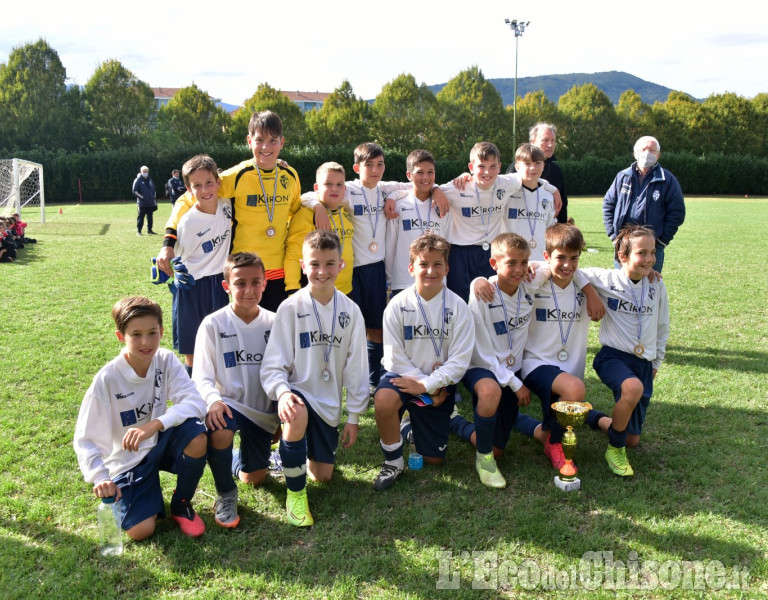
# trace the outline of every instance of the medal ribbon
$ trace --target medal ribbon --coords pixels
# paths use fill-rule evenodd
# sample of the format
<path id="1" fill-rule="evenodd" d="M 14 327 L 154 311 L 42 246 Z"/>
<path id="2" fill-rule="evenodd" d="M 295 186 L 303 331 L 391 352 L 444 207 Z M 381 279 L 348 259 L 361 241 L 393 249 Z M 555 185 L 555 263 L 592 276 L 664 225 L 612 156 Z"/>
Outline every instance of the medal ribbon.
<path id="1" fill-rule="evenodd" d="M 420 222 L 420 226 L 422 233 L 425 233 L 425 226 L 420 213 L 419 206 L 420 201 L 414 194 L 414 206 L 418 217 Z M 427 219 L 427 224 L 426 226 L 428 231 L 428 226 L 431 219 L 431 215 L 432 201 L 430 195 L 428 212 Z"/>
<path id="2" fill-rule="evenodd" d="M 480 200 L 480 192 L 476 182 L 474 185 L 475 189 L 475 195 L 480 212 L 481 224 L 483 228 L 485 238 L 484 241 L 488 243 L 489 229 L 491 218 L 490 212 L 488 215 L 488 220 L 487 225 L 483 213 L 483 207 Z M 491 209 L 493 205 L 493 198 L 495 197 L 496 185 L 497 185 L 495 181 L 491 193 L 491 200 L 488 208 Z"/>
<path id="3" fill-rule="evenodd" d="M 644 307 L 646 288 L 646 278 L 643 278 L 641 284 L 641 294 L 640 303 L 638 304 L 633 288 L 631 280 L 627 277 L 630 292 L 632 296 L 634 306 L 638 314 L 638 333 L 637 335 L 638 343 L 640 343 L 642 330 L 642 311 Z"/>
<path id="4" fill-rule="evenodd" d="M 340 254 L 343 255 L 344 244 L 345 242 L 344 232 L 343 225 L 344 227 L 342 210 L 338 208 L 338 214 L 340 222 L 339 228 L 337 227 L 333 216 L 333 212 L 326 207 L 325 207 L 330 222 L 335 232 L 339 238 L 341 247 L 340 250 Z"/>
<path id="5" fill-rule="evenodd" d="M 554 284 L 550 278 L 550 286 L 554 302 L 556 309 L 561 341 L 564 350 L 572 327 L 575 316 L 577 301 L 577 293 L 575 285 L 573 289 L 574 294 L 573 309 L 572 315 L 569 321 L 567 330 L 563 336 L 563 328 L 561 318 L 561 314 L 557 300 L 557 296 Z"/>
<path id="6" fill-rule="evenodd" d="M 324 361 L 327 369 L 332 348 L 334 333 L 335 335 L 335 330 L 337 310 L 337 303 L 336 292 L 334 289 L 333 302 L 333 307 L 332 328 L 330 338 L 327 347 L 323 348 Z M 312 301 L 313 307 L 321 338 L 324 337 L 323 329 L 321 320 L 319 316 L 315 299 L 309 294 Z"/>
<path id="7" fill-rule="evenodd" d="M 536 217 L 531 218 L 530 210 L 528 206 L 526 189 L 523 187 L 523 197 L 526 208 L 528 225 L 531 236 L 531 240 L 533 241 L 536 227 Z M 539 208 L 539 189 L 537 186 L 536 193 L 536 207 L 534 212 L 538 212 Z"/>
<path id="8" fill-rule="evenodd" d="M 446 296 L 445 291 L 445 287 L 443 287 L 442 294 L 442 309 L 440 323 L 440 345 L 438 346 L 434 336 L 426 313 L 422 303 L 418 292 L 414 287 L 414 291 L 424 321 L 427 327 L 433 346 L 436 355 L 438 359 L 442 359 L 442 350 L 444 339 L 443 321 L 445 313 L 445 300 Z"/>
<path id="9" fill-rule="evenodd" d="M 269 222 L 272 223 L 273 219 L 274 211 L 276 200 L 276 195 L 278 183 L 279 166 L 275 166 L 275 180 L 273 194 L 270 207 L 267 197 L 267 193 L 265 189 L 260 169 L 257 164 L 256 166 L 257 172 L 264 198 Z"/>
<path id="10" fill-rule="evenodd" d="M 507 310 L 503 295 L 498 285 L 498 282 L 495 282 L 496 290 L 500 299 L 504 314 L 506 330 L 507 334 L 510 353 L 513 351 L 514 340 L 514 336 L 509 325 L 509 322 Z M 517 323 L 519 322 L 519 318 L 521 303 L 521 298 L 522 294 L 518 287 L 517 294 L 517 306 L 515 320 L 515 333 L 517 328 Z"/>
<path id="11" fill-rule="evenodd" d="M 375 222 L 371 214 L 371 206 L 368 200 L 365 192 L 365 188 L 361 183 L 361 189 L 368 212 L 368 216 L 372 231 L 372 236 L 375 242 L 378 221 L 379 217 L 380 191 L 377 184 L 376 189 L 376 195 L 377 193 L 376 201 Z"/>

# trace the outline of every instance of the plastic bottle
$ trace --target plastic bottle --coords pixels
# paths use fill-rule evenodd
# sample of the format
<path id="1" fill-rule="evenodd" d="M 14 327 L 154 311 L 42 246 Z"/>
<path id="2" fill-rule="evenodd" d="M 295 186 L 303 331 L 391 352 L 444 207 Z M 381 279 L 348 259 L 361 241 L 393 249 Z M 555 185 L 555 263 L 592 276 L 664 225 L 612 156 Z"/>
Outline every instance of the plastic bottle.
<path id="1" fill-rule="evenodd" d="M 105 556 L 119 555 L 123 552 L 122 531 L 118 508 L 114 497 L 103 498 L 97 509 L 100 539 L 100 555 Z"/>
<path id="2" fill-rule="evenodd" d="M 417 451 L 414 443 L 410 443 L 410 450 L 408 460 L 408 469 L 414 471 L 422 469 L 423 465 L 423 457 Z"/>

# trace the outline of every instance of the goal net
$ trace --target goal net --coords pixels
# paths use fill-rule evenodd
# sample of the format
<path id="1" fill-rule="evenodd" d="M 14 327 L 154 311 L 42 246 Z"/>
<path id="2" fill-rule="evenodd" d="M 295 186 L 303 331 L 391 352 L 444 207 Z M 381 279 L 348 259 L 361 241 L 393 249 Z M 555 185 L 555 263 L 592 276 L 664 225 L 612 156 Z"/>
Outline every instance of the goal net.
<path id="1" fill-rule="evenodd" d="M 40 222 L 45 223 L 43 168 L 41 164 L 15 158 L 13 159 L 0 159 L 0 215 L 7 216 L 17 212 L 21 215 L 24 208 L 40 207 Z"/>

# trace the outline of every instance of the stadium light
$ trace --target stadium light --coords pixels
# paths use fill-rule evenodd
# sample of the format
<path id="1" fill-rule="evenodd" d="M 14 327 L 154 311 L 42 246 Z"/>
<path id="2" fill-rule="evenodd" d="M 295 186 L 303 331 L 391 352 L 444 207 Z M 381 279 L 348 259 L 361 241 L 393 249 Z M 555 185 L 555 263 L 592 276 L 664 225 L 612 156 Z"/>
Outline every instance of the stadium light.
<path id="1" fill-rule="evenodd" d="M 515 36 L 515 74 L 514 87 L 513 110 L 513 148 L 516 149 L 516 106 L 517 90 L 518 68 L 518 38 L 522 36 L 526 28 L 530 23 L 530 21 L 525 22 L 516 20 L 505 19 L 505 23 L 509 25 Z"/>

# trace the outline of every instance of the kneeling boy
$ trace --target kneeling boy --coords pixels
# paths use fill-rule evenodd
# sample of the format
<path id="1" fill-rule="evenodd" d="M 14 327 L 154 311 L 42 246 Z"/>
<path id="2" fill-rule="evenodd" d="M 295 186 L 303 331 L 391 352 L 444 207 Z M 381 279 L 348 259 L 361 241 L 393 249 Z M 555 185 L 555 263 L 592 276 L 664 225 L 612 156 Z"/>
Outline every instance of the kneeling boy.
<path id="1" fill-rule="evenodd" d="M 79 413 L 73 442 L 81 471 L 97 497 L 117 497 L 122 527 L 134 541 L 144 539 L 154 534 L 156 518 L 165 514 L 159 475 L 160 470 L 176 473 L 177 481 L 170 505 L 171 515 L 186 536 L 198 537 L 204 533 L 204 523 L 192 508 L 191 501 L 203 472 L 206 459 L 205 404 L 173 352 L 159 347 L 163 331 L 161 306 L 145 297 L 129 297 L 116 302 L 112 311 L 117 337 L 126 346 L 120 354 L 99 371 L 85 395 Z"/>

